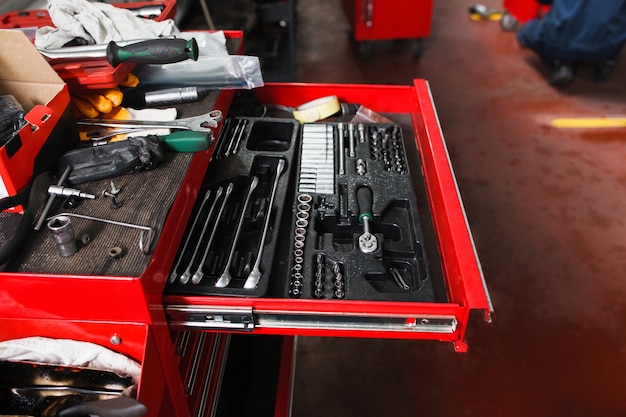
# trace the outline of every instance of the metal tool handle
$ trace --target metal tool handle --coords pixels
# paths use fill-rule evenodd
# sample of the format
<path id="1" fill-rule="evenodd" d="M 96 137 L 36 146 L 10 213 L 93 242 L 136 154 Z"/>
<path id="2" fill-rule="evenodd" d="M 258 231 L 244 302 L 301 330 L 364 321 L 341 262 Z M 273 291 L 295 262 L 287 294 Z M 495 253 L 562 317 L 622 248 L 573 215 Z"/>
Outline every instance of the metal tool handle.
<path id="1" fill-rule="evenodd" d="M 275 195 L 276 195 L 280 178 L 286 162 L 281 158 L 278 161 L 276 168 L 273 184 L 271 188 L 267 214 L 264 222 L 262 234 L 260 241 L 256 259 L 251 272 L 244 283 L 244 289 L 252 289 L 256 287 L 261 277 L 260 265 L 270 223 L 271 214 L 274 203 Z"/>
<path id="2" fill-rule="evenodd" d="M 139 42 L 124 46 L 120 46 L 114 41 L 109 42 L 106 51 L 106 55 L 109 62 L 112 66 L 116 66 L 123 62 L 128 62 L 144 64 L 165 64 L 179 62 L 189 59 L 198 60 L 198 44 L 194 37 L 189 40 L 178 38 L 174 39 L 166 38 L 164 39 L 156 39 Z"/>
<path id="3" fill-rule="evenodd" d="M 256 188 L 259 182 L 259 178 L 256 176 L 252 176 L 246 194 L 241 213 L 234 234 L 228 258 L 225 266 L 224 271 L 216 283 L 215 286 L 219 288 L 227 287 L 232 279 L 230 272 L 230 267 L 233 260 L 234 254 L 245 217 L 246 210 L 253 192 Z"/>

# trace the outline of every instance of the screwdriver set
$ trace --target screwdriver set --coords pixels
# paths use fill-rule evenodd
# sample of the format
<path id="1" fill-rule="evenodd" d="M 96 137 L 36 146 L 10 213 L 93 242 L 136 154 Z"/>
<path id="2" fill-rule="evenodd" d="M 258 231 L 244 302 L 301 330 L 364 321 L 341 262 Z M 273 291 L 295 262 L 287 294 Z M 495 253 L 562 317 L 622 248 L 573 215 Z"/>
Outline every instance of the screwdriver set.
<path id="1" fill-rule="evenodd" d="M 291 119 L 239 117 L 227 119 L 201 189 L 166 289 L 169 294 L 246 296 L 255 297 L 270 295 L 287 298 L 416 301 L 438 301 L 437 265 L 431 265 L 424 240 L 423 220 L 413 180 L 420 175 L 411 175 L 402 126 L 392 123 L 300 123 Z"/>

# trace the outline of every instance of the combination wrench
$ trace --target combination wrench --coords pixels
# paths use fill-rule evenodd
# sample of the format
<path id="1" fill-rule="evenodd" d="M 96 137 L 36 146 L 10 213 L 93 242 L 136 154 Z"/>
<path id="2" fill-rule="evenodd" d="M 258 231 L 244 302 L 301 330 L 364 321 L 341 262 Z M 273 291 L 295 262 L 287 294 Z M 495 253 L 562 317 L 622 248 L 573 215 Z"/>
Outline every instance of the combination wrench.
<path id="1" fill-rule="evenodd" d="M 175 282 L 177 275 L 177 271 L 183 258 L 184 258 L 184 254 L 190 241 L 191 237 L 205 205 L 209 198 L 212 190 L 208 189 L 205 194 L 197 214 L 193 222 L 189 233 L 184 244 L 176 264 L 173 269 L 170 275 L 169 280 L 170 283 Z"/>
<path id="2" fill-rule="evenodd" d="M 269 226 L 272 208 L 280 177 L 285 166 L 285 162 L 283 159 L 279 159 L 276 167 L 276 171 L 268 205 L 268 211 L 264 222 L 262 234 L 259 245 L 255 262 L 252 269 L 247 278 L 244 284 L 244 289 L 254 289 L 257 285 L 262 275 L 260 268 L 260 264 Z"/>
<path id="3" fill-rule="evenodd" d="M 177 119 L 170 121 L 156 121 L 134 120 L 95 119 L 81 119 L 76 121 L 76 125 L 87 126 L 95 126 L 128 129 L 174 129 L 191 130 L 207 132 L 211 132 L 211 128 L 218 127 L 218 122 L 222 120 L 222 112 L 219 110 L 213 110 L 209 112 L 198 116 Z"/>
<path id="4" fill-rule="evenodd" d="M 230 268 L 234 255 L 241 230 L 245 217 L 246 210 L 252 195 L 258 184 L 259 180 L 258 176 L 252 176 L 250 182 L 245 198 L 243 206 L 234 235 L 229 255 L 227 259 L 224 271 L 216 283 L 215 286 L 219 288 L 227 287 L 232 279 L 230 272 Z"/>
<path id="5" fill-rule="evenodd" d="M 212 216 L 215 206 L 221 195 L 224 189 L 220 186 L 217 190 L 215 196 L 208 214 L 206 218 L 199 238 L 188 265 L 186 269 L 180 277 L 180 282 L 183 284 L 187 284 L 191 276 L 191 269 L 193 265 L 198 252 Z"/>
<path id="6" fill-rule="evenodd" d="M 234 187 L 234 183 L 230 182 L 226 190 L 225 195 L 217 215 L 206 247 L 202 258 L 200 262 L 196 271 L 191 278 L 191 284 L 197 284 L 201 281 L 204 276 L 203 268 L 205 263 L 211 246 L 217 229 L 219 224 L 219 221 L 222 216 L 223 211 L 230 196 Z"/>

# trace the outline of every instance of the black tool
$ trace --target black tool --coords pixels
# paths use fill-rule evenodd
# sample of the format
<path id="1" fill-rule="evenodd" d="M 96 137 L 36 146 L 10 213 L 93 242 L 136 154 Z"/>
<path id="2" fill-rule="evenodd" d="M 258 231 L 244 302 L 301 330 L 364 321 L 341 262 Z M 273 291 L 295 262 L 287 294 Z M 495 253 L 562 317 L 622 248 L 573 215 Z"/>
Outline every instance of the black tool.
<path id="1" fill-rule="evenodd" d="M 198 60 L 198 44 L 194 37 L 189 40 L 178 38 L 166 38 L 164 39 L 154 39 L 135 43 L 124 46 L 120 46 L 113 41 L 109 42 L 106 49 L 106 56 L 109 62 L 112 66 L 116 66 L 123 62 L 129 62 L 143 64 L 165 64 L 179 62 L 189 59 Z"/>
<path id="2" fill-rule="evenodd" d="M 47 196 L 47 189 L 52 184 L 50 173 L 44 172 L 36 177 L 30 185 L 13 196 L 7 197 L 0 199 L 0 211 L 20 205 L 24 205 L 25 211 L 20 217 L 12 235 L 0 249 L 0 265 L 4 264 L 11 259 L 14 258 L 27 241 L 33 230 L 34 216 L 33 211 L 38 209 L 45 201 Z"/>
<path id="3" fill-rule="evenodd" d="M 71 165 L 72 170 L 69 176 L 69 182 L 75 185 L 91 181 L 100 180 L 134 172 L 153 169 L 165 160 L 165 155 L 159 144 L 158 139 L 154 136 L 147 137 L 133 137 L 121 142 L 114 142 L 101 146 L 75 149 L 63 154 L 59 161 L 59 166 L 61 170 Z"/>
<path id="4" fill-rule="evenodd" d="M 363 223 L 363 234 L 359 236 L 359 248 L 364 253 L 370 253 L 375 252 L 378 248 L 378 242 L 376 237 L 370 231 L 370 223 L 373 219 L 372 211 L 373 201 L 373 194 L 370 188 L 365 186 L 362 186 L 357 189 L 357 202 L 359 209 L 359 223 Z"/>

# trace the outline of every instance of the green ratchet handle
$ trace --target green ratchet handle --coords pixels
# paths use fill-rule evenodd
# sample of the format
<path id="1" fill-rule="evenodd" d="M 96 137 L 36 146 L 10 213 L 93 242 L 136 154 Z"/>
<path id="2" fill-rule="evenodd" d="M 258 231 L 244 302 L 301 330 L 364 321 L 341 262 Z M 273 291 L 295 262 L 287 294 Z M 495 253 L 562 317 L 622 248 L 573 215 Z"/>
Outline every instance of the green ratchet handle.
<path id="1" fill-rule="evenodd" d="M 178 152 L 197 152 L 205 150 L 211 145 L 211 140 L 210 135 L 206 132 L 187 130 L 170 133 L 169 135 L 157 136 L 159 142 L 164 144 L 167 149 Z"/>
<path id="2" fill-rule="evenodd" d="M 143 64 L 165 64 L 179 62 L 189 59 L 198 60 L 198 45 L 196 39 L 192 38 L 188 40 L 180 38 L 165 38 L 163 39 L 153 39 L 130 44 L 125 46 L 120 46 L 113 41 L 109 42 L 106 49 L 106 55 L 109 62 L 114 67 L 124 62 Z"/>

